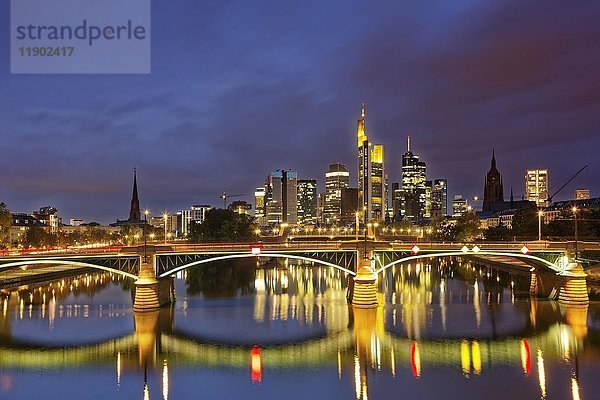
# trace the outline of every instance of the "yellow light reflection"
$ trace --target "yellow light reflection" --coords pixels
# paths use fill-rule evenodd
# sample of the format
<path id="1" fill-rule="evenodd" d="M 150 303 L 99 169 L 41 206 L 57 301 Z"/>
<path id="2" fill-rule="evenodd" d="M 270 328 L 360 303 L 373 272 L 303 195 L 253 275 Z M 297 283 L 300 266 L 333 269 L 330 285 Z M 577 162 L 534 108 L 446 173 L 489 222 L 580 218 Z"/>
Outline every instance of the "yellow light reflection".
<path id="1" fill-rule="evenodd" d="M 122 353 L 118 352 L 117 357 L 116 367 L 117 377 L 117 386 L 120 387 L 121 373 L 121 354 Z"/>
<path id="2" fill-rule="evenodd" d="M 573 400 L 580 400 L 580 396 L 579 387 L 577 380 L 575 377 L 573 377 L 571 378 L 572 388 L 572 394 Z"/>
<path id="3" fill-rule="evenodd" d="M 162 388 L 163 398 L 164 400 L 168 400 L 169 384 L 169 375 L 167 362 L 165 359 L 163 363 L 162 382 Z"/>
<path id="4" fill-rule="evenodd" d="M 355 387 L 355 391 L 356 399 L 360 399 L 361 389 L 360 367 L 360 365 L 358 355 L 354 355 L 354 369 Z"/>
<path id="5" fill-rule="evenodd" d="M 394 353 L 394 349 L 392 346 L 391 351 L 391 356 L 390 354 L 391 363 L 391 368 L 392 376 L 395 377 L 396 375 L 395 357 Z"/>
<path id="6" fill-rule="evenodd" d="M 466 377 L 469 377 L 470 371 L 470 361 L 471 361 L 469 345 L 467 341 L 463 340 L 461 343 L 461 365 L 463 373 Z"/>
<path id="7" fill-rule="evenodd" d="M 481 356 L 480 347 L 477 341 L 473 341 L 471 346 L 472 356 L 473 369 L 475 374 L 478 375 L 481 373 L 482 364 L 481 363 Z"/>
<path id="8" fill-rule="evenodd" d="M 147 383 L 144 383 L 143 396 L 143 400 L 150 400 L 149 391 Z"/>
<path id="9" fill-rule="evenodd" d="M 541 349 L 538 349 L 537 361 L 538 373 L 539 385 L 541 393 L 541 398 L 544 399 L 546 398 L 546 383 L 545 372 L 543 355 Z"/>

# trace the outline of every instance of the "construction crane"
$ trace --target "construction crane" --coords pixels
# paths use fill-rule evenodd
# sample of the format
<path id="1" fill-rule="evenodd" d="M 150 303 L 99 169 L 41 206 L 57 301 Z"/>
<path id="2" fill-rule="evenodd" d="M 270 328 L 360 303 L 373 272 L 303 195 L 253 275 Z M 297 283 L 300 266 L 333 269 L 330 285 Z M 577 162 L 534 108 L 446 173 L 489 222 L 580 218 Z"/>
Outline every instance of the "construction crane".
<path id="1" fill-rule="evenodd" d="M 586 165 L 578 171 L 572 176 L 557 190 L 548 198 L 548 204 L 550 204 L 555 196 L 560 192 L 575 178 L 582 172 L 589 167 Z"/>
<path id="2" fill-rule="evenodd" d="M 225 192 L 219 197 L 224 200 L 223 201 L 224 206 L 223 209 L 226 209 L 227 207 L 227 200 L 230 198 L 235 197 L 239 197 L 247 195 L 245 194 L 247 193 L 236 194 L 230 195 Z"/>

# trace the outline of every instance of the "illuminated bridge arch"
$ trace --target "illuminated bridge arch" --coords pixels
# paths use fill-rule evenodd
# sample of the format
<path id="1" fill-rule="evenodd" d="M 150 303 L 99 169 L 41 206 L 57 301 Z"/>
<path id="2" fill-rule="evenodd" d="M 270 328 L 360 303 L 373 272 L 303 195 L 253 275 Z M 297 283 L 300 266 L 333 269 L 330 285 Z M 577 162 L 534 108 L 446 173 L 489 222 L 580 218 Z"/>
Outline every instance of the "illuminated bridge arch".
<path id="1" fill-rule="evenodd" d="M 106 265 L 97 264 L 88 259 L 84 260 L 62 259 L 26 259 L 22 260 L 12 260 L 9 262 L 0 264 L 0 271 L 8 269 L 32 265 L 67 265 L 82 268 L 91 268 L 106 271 L 137 280 L 138 278 L 137 274 L 133 273 L 136 268 L 137 270 L 137 265 L 133 268 L 130 267 L 131 271 L 122 270 L 117 267 Z M 120 261 L 128 261 L 115 259 L 117 263 L 115 266 L 121 264 Z"/>
<path id="2" fill-rule="evenodd" d="M 334 268 L 342 271 L 351 275 L 356 275 L 354 271 L 331 262 L 312 257 L 294 254 L 276 253 L 262 253 L 258 255 L 250 253 L 239 253 L 235 254 L 231 254 L 221 255 L 200 260 L 193 261 L 176 267 L 156 275 L 160 278 L 166 277 L 178 272 L 189 268 L 193 266 L 204 264 L 216 261 L 225 260 L 247 258 L 269 257 L 274 258 L 284 258 L 301 260 L 318 264 Z"/>
<path id="3" fill-rule="evenodd" d="M 466 253 L 462 251 L 445 252 L 414 255 L 401 258 L 382 266 L 374 272 L 377 274 L 395 265 L 415 260 L 452 256 L 483 256 L 487 255 L 492 256 L 497 256 L 510 257 L 518 259 L 536 261 L 534 262 L 539 263 L 557 273 L 562 273 L 565 271 L 554 263 L 539 257 L 527 254 L 506 252 L 488 251 L 481 250 L 476 253 Z"/>

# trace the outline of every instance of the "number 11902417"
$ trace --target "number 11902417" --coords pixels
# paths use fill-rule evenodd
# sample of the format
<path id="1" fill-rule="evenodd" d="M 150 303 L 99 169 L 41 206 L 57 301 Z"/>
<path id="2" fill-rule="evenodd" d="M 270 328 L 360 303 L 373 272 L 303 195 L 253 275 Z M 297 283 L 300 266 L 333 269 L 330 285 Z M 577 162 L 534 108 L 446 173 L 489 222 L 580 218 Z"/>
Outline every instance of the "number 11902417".
<path id="1" fill-rule="evenodd" d="M 19 53 L 18 54 L 23 57 L 56 57 L 54 56 L 63 57 L 71 57 L 74 53 L 74 47 L 19 47 L 18 49 Z"/>

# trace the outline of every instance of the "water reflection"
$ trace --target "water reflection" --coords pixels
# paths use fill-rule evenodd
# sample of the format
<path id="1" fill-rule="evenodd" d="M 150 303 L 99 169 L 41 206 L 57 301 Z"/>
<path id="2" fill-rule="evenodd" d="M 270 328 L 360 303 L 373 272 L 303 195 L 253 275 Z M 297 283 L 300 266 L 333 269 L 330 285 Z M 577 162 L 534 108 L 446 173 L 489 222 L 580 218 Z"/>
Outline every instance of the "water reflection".
<path id="1" fill-rule="evenodd" d="M 465 397 L 490 390 L 490 385 L 500 385 L 507 376 L 516 381 L 505 390 L 516 398 L 581 397 L 593 389 L 583 377 L 598 373 L 598 305 L 568 306 L 549 301 L 529 300 L 527 277 L 456 260 L 445 260 L 436 264 L 409 264 L 392 268 L 379 280 L 381 306 L 373 310 L 348 307 L 345 296 L 347 277 L 340 271 L 293 262 L 260 264 L 250 263 L 223 264 L 207 270 L 191 269 L 177 281 L 177 304 L 157 312 L 133 313 L 129 287 L 108 274 L 83 275 L 46 284 L 3 290 L 0 323 L 0 389 L 16 394 L 15 381 L 20 394 L 29 395 L 56 380 L 67 380 L 76 370 L 107 371 L 111 382 L 100 389 L 98 398 L 180 398 L 200 381 L 214 394 L 228 388 L 213 386 L 207 375 L 222 378 L 220 382 L 235 382 L 238 388 L 249 385 L 248 398 L 275 397 L 281 381 L 293 386 L 295 376 L 317 373 L 311 378 L 344 396 L 359 399 L 375 398 L 404 388 L 417 397 Z M 453 383 L 454 393 L 435 383 L 440 380 Z M 34 379 L 28 370 L 40 375 L 37 387 L 26 385 Z"/>

